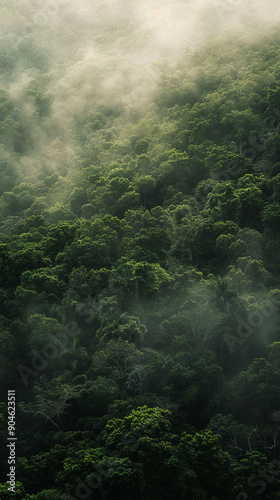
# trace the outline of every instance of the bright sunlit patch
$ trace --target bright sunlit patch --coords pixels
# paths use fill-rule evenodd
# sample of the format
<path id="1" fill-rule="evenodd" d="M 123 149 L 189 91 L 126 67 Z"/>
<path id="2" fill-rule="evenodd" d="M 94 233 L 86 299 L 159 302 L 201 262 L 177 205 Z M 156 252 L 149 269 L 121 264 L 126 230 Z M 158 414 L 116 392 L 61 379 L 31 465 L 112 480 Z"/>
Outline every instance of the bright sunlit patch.
<path id="1" fill-rule="evenodd" d="M 157 12 L 156 10 L 154 14 L 155 16 L 156 17 L 160 17 L 165 15 L 167 13 L 163 10 L 157 10 Z"/>
<path id="2" fill-rule="evenodd" d="M 153 17 L 160 20 L 168 20 L 169 17 L 170 19 L 170 11 L 167 9 L 158 9 L 153 12 Z"/>

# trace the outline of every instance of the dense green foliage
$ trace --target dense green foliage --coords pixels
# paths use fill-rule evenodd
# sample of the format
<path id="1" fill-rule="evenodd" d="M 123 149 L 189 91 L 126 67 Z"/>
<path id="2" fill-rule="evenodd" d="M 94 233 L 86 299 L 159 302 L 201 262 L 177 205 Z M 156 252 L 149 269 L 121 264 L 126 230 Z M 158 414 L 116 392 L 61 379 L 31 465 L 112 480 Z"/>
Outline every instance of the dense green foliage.
<path id="1" fill-rule="evenodd" d="M 133 72 L 139 71 L 137 64 L 125 67 L 119 76 L 123 99 L 111 95 L 105 100 L 105 90 L 97 84 L 107 81 L 106 65 L 81 69 L 81 75 L 91 70 L 92 87 L 85 89 L 75 72 L 63 83 L 59 80 L 66 70 L 62 58 L 52 63 L 52 55 L 24 31 L 16 43 L 2 32 L 0 92 L 0 165 L 1 187 L 0 214 L 1 390 L 0 436 L 6 441 L 7 389 L 17 390 L 17 486 L 14 498 L 30 500 L 88 498 L 104 500 L 152 500 L 156 499 L 241 500 L 258 498 L 264 490 L 267 500 L 279 499 L 280 363 L 280 38 L 276 30 L 258 40 L 248 42 L 239 36 L 221 37 L 193 50 L 185 49 L 175 61 L 158 63 L 149 67 L 155 84 L 133 96 Z M 131 47 L 130 28 L 137 44 L 143 35 L 125 19 L 106 34 L 95 36 L 100 48 L 116 42 Z M 29 2 L 5 2 L 1 14 L 21 18 Z M 2 479 L 0 499 L 11 498 L 6 485 L 7 460 L 5 447 L 0 452 Z M 29 77 L 16 89 L 19 72 Z M 62 112 L 65 129 L 54 120 Z M 69 34 L 65 26 L 60 36 L 68 41 Z M 68 117 L 66 108 L 70 101 L 74 109 Z M 80 90 L 84 104 L 77 98 Z"/>

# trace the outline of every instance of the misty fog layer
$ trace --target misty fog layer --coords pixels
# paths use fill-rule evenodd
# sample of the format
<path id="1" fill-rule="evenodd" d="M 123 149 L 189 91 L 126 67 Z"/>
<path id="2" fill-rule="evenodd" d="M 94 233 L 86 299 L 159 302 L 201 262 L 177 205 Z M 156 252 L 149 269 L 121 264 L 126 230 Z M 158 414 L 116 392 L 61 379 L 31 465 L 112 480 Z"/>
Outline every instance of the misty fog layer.
<path id="1" fill-rule="evenodd" d="M 70 164 L 75 152 L 76 144 L 74 136 L 75 120 L 86 111 L 95 110 L 101 105 L 146 111 L 149 103 L 151 90 L 156 88 L 160 75 L 160 69 L 155 63 L 164 61 L 170 63 L 187 45 L 192 51 L 213 36 L 241 33 L 248 42 L 255 39 L 280 18 L 280 8 L 277 1 L 246 2 L 241 0 L 161 2 L 157 1 L 136 2 L 132 1 L 88 1 L 51 0 L 47 2 L 2 2 L 1 11 L 2 20 L 1 31 L 2 52 L 12 52 L 5 64 L 10 64 L 10 78 L 2 81 L 13 103 L 18 106 L 28 124 L 32 144 L 17 162 L 23 178 L 34 179 L 42 168 L 49 168 L 60 173 Z M 45 116 L 37 120 L 33 101 L 25 95 L 32 82 L 41 89 L 47 102 Z M 9 147 L 2 155 L 3 160 L 10 155 Z"/>

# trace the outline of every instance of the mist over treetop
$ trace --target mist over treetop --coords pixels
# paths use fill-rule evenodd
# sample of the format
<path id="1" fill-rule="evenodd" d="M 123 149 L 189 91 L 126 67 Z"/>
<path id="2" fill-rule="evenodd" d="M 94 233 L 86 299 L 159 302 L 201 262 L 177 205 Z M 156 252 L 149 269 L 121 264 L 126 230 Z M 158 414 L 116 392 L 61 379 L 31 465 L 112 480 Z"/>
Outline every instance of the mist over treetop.
<path id="1" fill-rule="evenodd" d="M 15 498 L 29 500 L 93 497 L 99 500 L 161 500 L 257 498 L 265 490 L 267 500 L 275 500 L 279 497 L 280 367 L 279 357 L 280 267 L 280 55 L 279 8 L 276 1 L 245 2 L 241 0 L 169 1 L 132 1 L 14 0 L 1 2 L 0 71 L 0 397 L 0 436 L 6 439 L 7 390 L 16 388 L 18 430 Z M 10 499 L 6 474 L 7 462 L 4 448 L 0 450 L 1 500 Z"/>

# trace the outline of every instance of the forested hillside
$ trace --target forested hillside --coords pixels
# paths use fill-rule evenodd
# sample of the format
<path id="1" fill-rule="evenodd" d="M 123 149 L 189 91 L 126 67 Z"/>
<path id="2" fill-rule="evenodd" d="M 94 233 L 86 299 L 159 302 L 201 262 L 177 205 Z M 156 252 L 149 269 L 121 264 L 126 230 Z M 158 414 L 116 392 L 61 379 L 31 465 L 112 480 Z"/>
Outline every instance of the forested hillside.
<path id="1" fill-rule="evenodd" d="M 1 1 L 0 66 L 0 301 L 1 305 L 0 356 L 0 439 L 1 500 L 94 500 L 214 500 L 279 499 L 280 488 L 280 37 L 278 24 L 258 24 L 253 18 L 244 26 L 229 26 L 223 10 L 224 30 L 216 9 L 204 10 L 196 43 L 189 43 L 179 14 L 172 32 L 169 23 L 173 13 L 156 4 L 150 19 L 135 2 L 97 2 L 93 8 L 84 0 L 76 12 L 68 1 L 55 1 L 44 10 L 35 1 Z M 16 389 L 16 493 L 9 491 L 7 449 L 7 391 Z M 207 32 L 203 31 L 209 17 L 211 23 Z"/>

